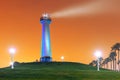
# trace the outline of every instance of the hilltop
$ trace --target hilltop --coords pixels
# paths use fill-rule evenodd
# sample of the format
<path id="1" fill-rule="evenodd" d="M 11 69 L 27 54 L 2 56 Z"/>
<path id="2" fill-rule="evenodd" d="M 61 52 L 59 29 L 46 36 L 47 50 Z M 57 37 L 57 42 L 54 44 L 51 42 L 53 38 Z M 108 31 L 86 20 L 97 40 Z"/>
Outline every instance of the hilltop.
<path id="1" fill-rule="evenodd" d="M 15 65 L 15 69 L 11 70 L 10 67 L 5 68 L 1 68 L 0 71 L 0 80 L 120 80 L 120 73 L 106 70 L 105 69 L 101 69 L 101 71 L 99 72 L 96 71 L 96 67 L 94 67 L 87 65 L 79 63 L 67 62 L 58 62 L 42 63 L 33 62 L 31 63 L 16 63 Z"/>

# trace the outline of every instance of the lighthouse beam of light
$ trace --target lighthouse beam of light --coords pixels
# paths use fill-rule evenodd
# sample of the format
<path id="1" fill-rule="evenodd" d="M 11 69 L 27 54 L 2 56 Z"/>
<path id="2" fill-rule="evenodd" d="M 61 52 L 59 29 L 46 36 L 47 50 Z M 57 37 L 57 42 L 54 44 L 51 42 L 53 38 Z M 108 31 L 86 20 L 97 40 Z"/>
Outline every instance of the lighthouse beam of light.
<path id="1" fill-rule="evenodd" d="M 120 6 L 118 3 L 119 2 L 120 2 L 119 0 L 96 0 L 93 2 L 87 3 L 85 4 L 72 7 L 66 8 L 57 12 L 52 13 L 51 16 L 53 18 L 69 17 L 79 16 L 83 16 L 92 15 L 104 13 L 115 13 L 115 14 L 119 12 L 120 14 L 120 8 L 119 10 Z"/>

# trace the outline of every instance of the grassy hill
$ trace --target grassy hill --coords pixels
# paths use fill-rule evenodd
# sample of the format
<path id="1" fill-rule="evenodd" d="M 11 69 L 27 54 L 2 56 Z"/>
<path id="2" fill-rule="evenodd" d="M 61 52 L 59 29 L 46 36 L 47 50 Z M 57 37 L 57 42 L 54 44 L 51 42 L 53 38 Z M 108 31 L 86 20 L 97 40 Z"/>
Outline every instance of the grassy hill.
<path id="1" fill-rule="evenodd" d="M 96 71 L 96 67 L 89 66 L 84 64 L 68 62 L 59 62 L 43 63 L 37 63 L 33 62 L 35 63 L 25 63 L 15 64 L 15 69 L 11 70 L 10 67 L 5 68 L 1 68 L 0 71 L 0 80 L 120 80 L 120 74 L 119 72 L 115 72 L 102 69 L 100 70 L 102 71 L 98 72 Z"/>

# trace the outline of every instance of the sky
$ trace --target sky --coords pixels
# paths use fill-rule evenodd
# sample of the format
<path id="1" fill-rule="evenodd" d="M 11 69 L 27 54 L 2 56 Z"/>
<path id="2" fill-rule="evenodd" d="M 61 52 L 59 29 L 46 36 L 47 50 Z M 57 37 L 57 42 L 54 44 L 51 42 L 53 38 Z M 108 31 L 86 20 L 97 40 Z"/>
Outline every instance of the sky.
<path id="1" fill-rule="evenodd" d="M 16 48 L 16 53 L 14 56 L 14 60 L 20 62 L 32 62 L 40 59 L 42 27 L 40 23 L 40 18 L 43 13 L 49 13 L 51 16 L 52 21 L 50 25 L 51 46 L 52 54 L 53 61 L 61 61 L 60 57 L 64 55 L 64 61 L 78 62 L 88 64 L 93 60 L 97 58 L 93 55 L 96 50 L 101 50 L 103 54 L 102 53 L 103 58 L 107 57 L 109 55 L 111 48 L 115 43 L 120 42 L 120 5 L 119 7 L 120 1 L 118 0 L 1 0 L 0 3 L 0 67 L 5 67 L 9 65 L 10 61 L 10 59 L 9 48 L 12 47 Z"/>

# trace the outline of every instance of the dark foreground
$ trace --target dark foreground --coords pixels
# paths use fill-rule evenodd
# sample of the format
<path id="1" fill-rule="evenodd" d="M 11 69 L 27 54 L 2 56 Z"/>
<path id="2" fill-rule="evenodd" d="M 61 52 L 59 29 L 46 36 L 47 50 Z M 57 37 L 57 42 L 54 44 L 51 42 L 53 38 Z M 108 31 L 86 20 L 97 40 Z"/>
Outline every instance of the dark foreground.
<path id="1" fill-rule="evenodd" d="M 118 72 L 116 72 L 105 70 L 102 69 L 100 72 L 97 72 L 95 67 L 90 66 L 78 63 L 64 62 L 54 62 L 50 63 L 29 63 L 15 64 L 15 69 L 13 70 L 12 71 L 9 67 L 7 68 L 0 69 L 0 80 L 120 80 L 120 73 Z"/>

